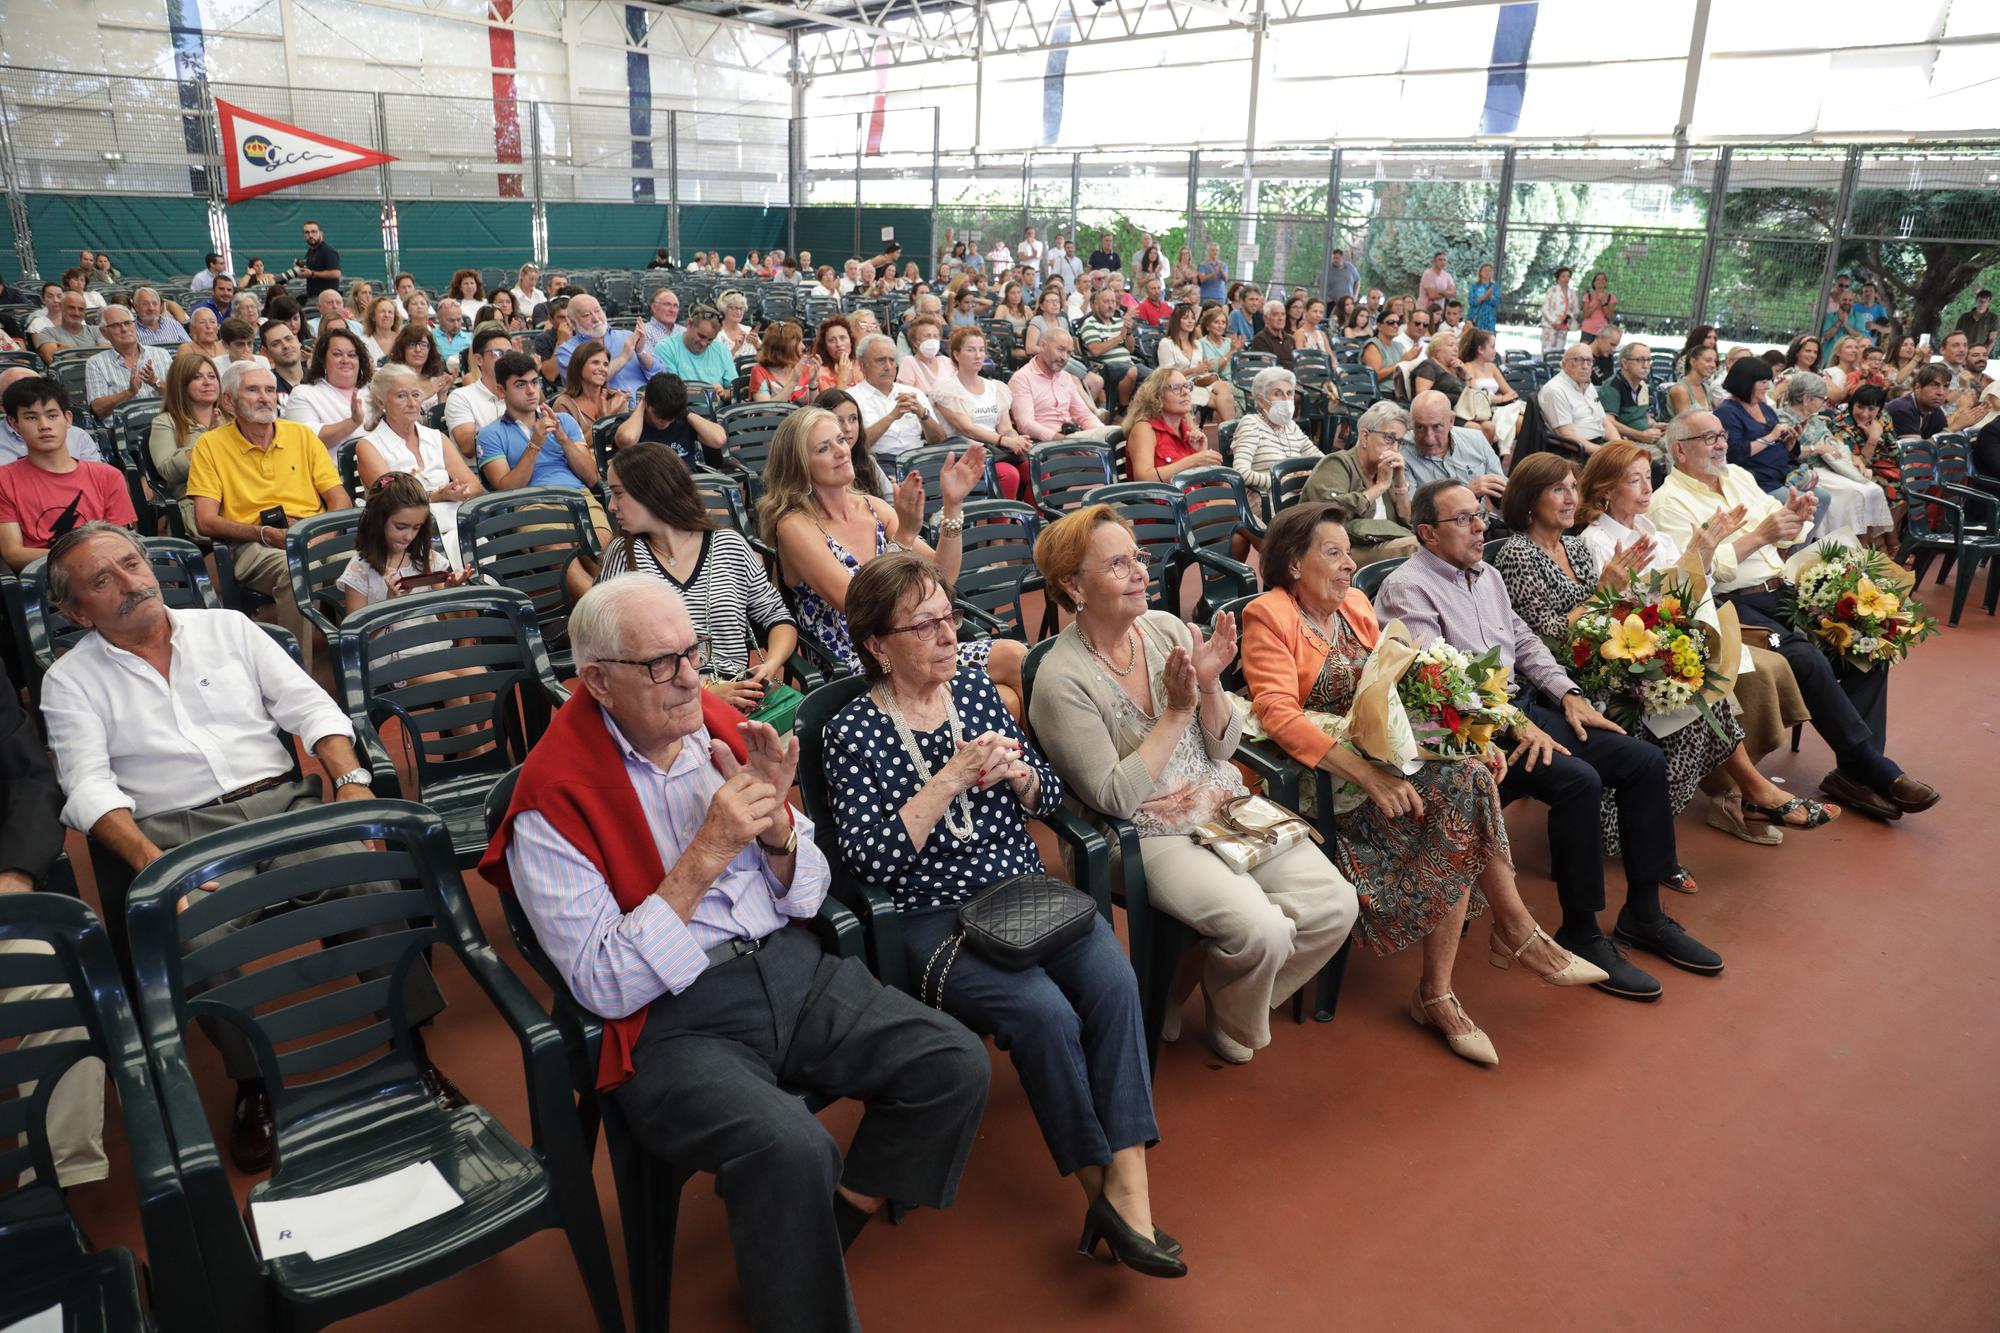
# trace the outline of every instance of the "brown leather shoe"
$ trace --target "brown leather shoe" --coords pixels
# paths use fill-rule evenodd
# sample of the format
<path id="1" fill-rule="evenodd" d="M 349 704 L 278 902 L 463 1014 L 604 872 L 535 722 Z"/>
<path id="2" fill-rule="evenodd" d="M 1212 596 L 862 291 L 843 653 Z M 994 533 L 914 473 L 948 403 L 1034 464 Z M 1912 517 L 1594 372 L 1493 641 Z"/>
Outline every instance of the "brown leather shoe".
<path id="1" fill-rule="evenodd" d="M 1880 794 L 1836 770 L 1827 774 L 1822 780 L 1821 791 L 1840 804 L 1883 822 L 1892 822 L 1901 819 L 1903 808 Z"/>
<path id="2" fill-rule="evenodd" d="M 1929 809 L 1941 799 L 1941 794 L 1929 785 L 1905 775 L 1900 775 L 1891 783 L 1885 796 L 1905 813 L 1918 813 Z"/>
<path id="3" fill-rule="evenodd" d="M 427 1060 L 423 1064 L 422 1078 L 425 1089 L 440 1109 L 449 1112 L 462 1108 L 468 1104 L 468 1100 L 449 1078 L 431 1062 Z"/>
<path id="4" fill-rule="evenodd" d="M 271 1169 L 274 1153 L 274 1121 L 269 1097 L 261 1081 L 239 1082 L 232 1120 L 230 1155 L 235 1166 L 244 1173 L 261 1174 Z"/>

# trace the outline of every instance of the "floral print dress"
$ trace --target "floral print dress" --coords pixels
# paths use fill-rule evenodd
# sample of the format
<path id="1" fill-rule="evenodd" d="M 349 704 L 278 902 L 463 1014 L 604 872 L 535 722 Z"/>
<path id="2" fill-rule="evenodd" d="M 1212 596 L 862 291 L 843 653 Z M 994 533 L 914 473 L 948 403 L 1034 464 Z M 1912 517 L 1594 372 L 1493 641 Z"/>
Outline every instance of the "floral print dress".
<path id="1" fill-rule="evenodd" d="M 846 616 L 801 580 L 791 586 L 797 605 L 797 618 L 800 629 L 828 658 L 854 673 L 860 673 L 863 667 L 854 647 Z M 984 667 L 993 647 L 988 639 L 962 642 L 957 653 L 960 665 L 975 664 Z M 862 563 L 821 525 L 820 529 L 831 553 L 852 575 L 859 572 Z M 888 533 L 878 518 L 876 522 L 874 555 L 879 557 L 891 549 Z"/>

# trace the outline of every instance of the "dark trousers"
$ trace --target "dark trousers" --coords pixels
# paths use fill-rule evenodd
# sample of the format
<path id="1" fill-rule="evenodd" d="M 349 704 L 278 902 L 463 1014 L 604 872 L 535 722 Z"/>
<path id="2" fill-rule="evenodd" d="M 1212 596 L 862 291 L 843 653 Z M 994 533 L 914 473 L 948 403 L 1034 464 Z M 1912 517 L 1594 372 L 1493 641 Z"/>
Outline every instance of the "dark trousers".
<path id="1" fill-rule="evenodd" d="M 635 1073 L 615 1094 L 642 1148 L 713 1175 L 725 1204 L 742 1293 L 754 1327 L 763 1333 L 858 1329 L 833 1206 L 837 1182 L 861 1194 L 942 1209 L 951 1203 L 983 1110 L 991 1065 L 980 1043 L 960 1025 L 876 981 L 861 961 L 825 955 L 810 932 L 787 928 L 756 953 L 711 966 L 684 992 L 654 1000 L 633 1056 Z M 867 1106 L 844 1160 L 832 1136 L 789 1088 L 859 1099 Z"/>
<path id="2" fill-rule="evenodd" d="M 1882 791 L 1903 772 L 1886 754 L 1888 670 L 1885 666 L 1869 672 L 1837 670 L 1815 645 L 1780 619 L 1780 592 L 1727 593 L 1724 599 L 1733 604 L 1749 639 L 1759 628 L 1778 635 L 1776 649 L 1789 663 L 1811 715 L 1811 725 L 1834 752 L 1837 770 L 1872 790 Z"/>
<path id="3" fill-rule="evenodd" d="M 183 811 L 157 813 L 136 822 L 143 833 L 161 850 L 170 850 L 205 834 L 238 827 L 294 810 L 315 808 L 322 803 L 322 779 L 313 777 L 284 783 L 235 801 L 221 802 Z M 227 1076 L 239 1083 L 264 1076 L 251 1046 L 237 1026 L 204 1017 L 197 1022 L 222 1055 Z M 430 1021 L 447 1007 L 427 963 L 419 960 L 409 971 L 403 993 L 406 1016 L 413 1027 Z M 289 901 L 219 925 L 184 944 L 186 953 L 207 946 L 291 907 Z M 256 873 L 267 873 L 272 867 L 352 854 L 361 849 L 357 843 L 323 845 L 257 863 Z M 389 932 L 394 927 L 380 926 L 328 938 L 323 945 L 332 946 Z M 349 894 L 396 891 L 400 886 L 390 881 L 357 884 L 338 893 Z M 206 985 L 218 985 L 242 975 L 239 969 L 227 969 L 216 974 Z"/>
<path id="4" fill-rule="evenodd" d="M 1639 738 L 1593 728 L 1579 741 L 1560 708 L 1540 692 L 1527 692 L 1516 701 L 1533 722 L 1571 752 L 1529 770 L 1513 764 L 1499 790 L 1503 801 L 1524 797 L 1547 804 L 1551 865 L 1564 915 L 1563 929 L 1571 935 L 1594 932 L 1596 916 L 1606 905 L 1598 810 L 1604 789 L 1613 790 L 1630 907 L 1643 919 L 1657 914 L 1657 886 L 1678 868 L 1664 750 Z"/>
<path id="5" fill-rule="evenodd" d="M 942 991 L 942 1009 L 1008 1052 L 1058 1170 L 1065 1176 L 1084 1166 L 1107 1166 L 1114 1151 L 1158 1141 L 1136 977 L 1109 924 L 1098 916 L 1093 932 L 1031 967 L 1017 972 L 995 966 L 962 946 L 952 961 Z M 934 950 L 956 929 L 956 910 L 942 908 L 905 917 L 905 948 L 912 975 L 921 978 Z M 942 969 L 953 950 L 947 946 L 935 965 Z"/>

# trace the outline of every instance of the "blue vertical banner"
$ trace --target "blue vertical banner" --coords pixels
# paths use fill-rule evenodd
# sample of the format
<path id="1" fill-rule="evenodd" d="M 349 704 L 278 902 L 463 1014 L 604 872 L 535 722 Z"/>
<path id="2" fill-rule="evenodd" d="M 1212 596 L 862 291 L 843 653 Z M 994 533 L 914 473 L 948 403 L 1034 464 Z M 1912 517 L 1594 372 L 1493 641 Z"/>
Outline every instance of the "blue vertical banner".
<path id="1" fill-rule="evenodd" d="M 204 152 L 204 136 L 201 86 L 208 78 L 205 55 L 205 36 L 199 0 L 166 0 L 170 40 L 173 47 L 186 150 L 198 161 L 190 167 L 190 189 L 193 196 L 206 197 L 209 187 Z"/>
<path id="2" fill-rule="evenodd" d="M 653 169 L 650 54 L 635 50 L 626 53 L 632 166 L 636 171 Z M 625 24 L 631 45 L 635 47 L 643 46 L 648 34 L 647 11 L 629 4 L 625 9 Z M 634 174 L 631 183 L 634 202 L 650 202 L 656 198 L 655 183 L 651 177 Z"/>
<path id="3" fill-rule="evenodd" d="M 1481 121 L 1481 134 L 1510 134 L 1517 130 L 1524 99 L 1529 57 L 1538 9 L 1537 3 L 1513 3 L 1502 6 L 1498 14 L 1488 71 L 1488 80 Z"/>
<path id="4" fill-rule="evenodd" d="M 1071 40 L 1072 30 L 1067 17 L 1059 20 L 1051 36 L 1052 49 L 1048 53 L 1044 81 L 1043 116 L 1043 129 L 1040 144 L 1046 147 L 1060 142 L 1064 102 L 1065 81 L 1068 50 L 1066 44 Z"/>

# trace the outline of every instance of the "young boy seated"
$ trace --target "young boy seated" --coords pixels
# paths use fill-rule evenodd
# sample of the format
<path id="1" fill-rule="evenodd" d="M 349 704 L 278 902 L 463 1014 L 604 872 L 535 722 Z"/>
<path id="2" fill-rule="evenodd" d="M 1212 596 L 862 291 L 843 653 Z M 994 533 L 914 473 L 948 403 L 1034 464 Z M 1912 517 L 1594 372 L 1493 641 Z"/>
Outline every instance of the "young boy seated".
<path id="1" fill-rule="evenodd" d="M 67 444 L 73 417 L 64 387 L 52 378 L 30 377 L 11 383 L 0 397 L 0 408 L 27 448 L 23 458 L 0 467 L 0 558 L 16 573 L 43 556 L 56 538 L 83 523 L 97 518 L 130 528 L 137 520 L 124 475 L 109 464 L 74 459 Z"/>

